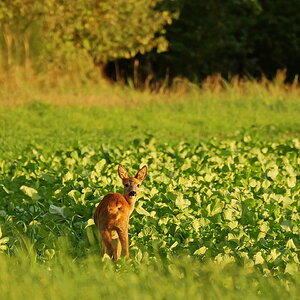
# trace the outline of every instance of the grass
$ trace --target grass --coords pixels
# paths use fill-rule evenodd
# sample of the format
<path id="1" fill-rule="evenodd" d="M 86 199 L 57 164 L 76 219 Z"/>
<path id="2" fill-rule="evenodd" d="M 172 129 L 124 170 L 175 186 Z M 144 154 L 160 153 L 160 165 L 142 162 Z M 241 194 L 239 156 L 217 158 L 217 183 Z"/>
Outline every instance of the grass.
<path id="1" fill-rule="evenodd" d="M 72 91 L 69 87 L 43 88 L 34 87 L 30 93 L 29 82 L 14 89 L 11 85 L 5 85 L 0 95 L 0 136 L 1 140 L 0 151 L 3 158 L 16 156 L 32 144 L 46 148 L 51 151 L 81 144 L 88 145 L 111 144 L 115 145 L 129 143 L 136 139 L 143 138 L 148 135 L 152 135 L 162 143 L 176 144 L 182 140 L 195 144 L 204 138 L 230 136 L 241 130 L 253 127 L 265 134 L 269 138 L 275 138 L 279 135 L 299 136 L 300 123 L 300 90 L 297 85 L 289 86 L 285 85 L 278 79 L 273 82 L 260 83 L 253 81 L 241 83 L 206 82 L 201 88 L 186 84 L 182 84 L 167 93 L 152 94 L 148 92 L 138 92 L 128 88 L 121 88 L 117 86 L 97 85 L 93 84 L 81 86 L 76 85 Z"/>
<path id="2" fill-rule="evenodd" d="M 12 197 L 11 203 L 22 199 L 16 207 L 8 206 L 14 213 L 25 215 L 20 206 L 33 206 L 30 199 L 22 194 L 18 185 L 31 184 L 40 188 L 44 181 L 38 175 L 43 154 L 62 155 L 69 161 L 76 146 L 98 149 L 109 144 L 108 150 L 118 147 L 118 155 L 126 156 L 124 148 L 137 144 L 136 139 L 143 141 L 153 135 L 159 147 L 168 142 L 175 149 L 182 140 L 196 147 L 201 141 L 233 139 L 241 141 L 249 133 L 255 140 L 280 140 L 279 152 L 284 150 L 294 159 L 289 147 L 284 148 L 284 142 L 300 136 L 300 90 L 297 84 L 286 86 L 280 72 L 273 82 L 241 81 L 224 82 L 218 78 L 210 78 L 200 88 L 185 82 L 178 82 L 170 91 L 153 94 L 147 91 L 141 92 L 128 88 L 98 83 L 53 84 L 54 77 L 50 83 L 45 84 L 38 80 L 25 80 L 19 77 L 0 78 L 0 169 L 7 171 L 8 176 L 12 176 L 15 166 L 21 177 L 7 178 L 2 183 L 14 187 L 16 191 L 1 191 L 4 197 Z M 87 246 L 85 240 L 78 244 L 78 249 L 70 251 L 56 247 L 54 256 L 48 250 L 49 258 L 40 263 L 41 256 L 33 251 L 32 241 L 25 247 L 21 237 L 10 236 L 9 242 L 16 247 L 11 256 L 0 253 L 0 296 L 6 299 L 79 299 L 83 298 L 126 299 L 276 299 L 284 298 L 297 299 L 300 285 L 299 275 L 293 268 L 294 276 L 283 270 L 275 277 L 253 265 L 238 266 L 229 262 L 204 262 L 186 255 L 162 259 L 158 256 L 147 257 L 145 249 L 140 259 L 136 248 L 131 250 L 137 255 L 129 263 L 121 262 L 116 266 L 106 259 L 101 261 L 91 249 L 81 250 Z M 66 164 L 63 171 L 59 169 L 54 181 L 59 180 L 71 167 Z M 80 189 L 82 183 L 79 177 L 77 186 L 73 180 L 67 182 L 71 189 Z M 5 248 L 6 231 L 0 235 L 0 250 Z M 182 163 L 181 155 L 191 158 L 188 150 L 184 148 L 176 161 Z M 163 160 L 164 153 L 154 159 L 167 172 Z M 32 228 L 16 220 L 17 225 L 29 233 Z M 54 239 L 52 229 L 60 223 L 56 222 L 47 232 Z M 84 252 L 85 255 L 70 255 L 65 252 Z M 263 152 L 259 152 L 256 147 L 252 152 L 260 158 Z M 0 201 L 0 218 L 5 212 L 1 200 Z M 39 155 L 31 158 L 33 147 Z M 50 182 L 48 186 L 51 196 L 54 191 Z M 61 199 L 56 198 L 54 203 L 59 207 Z M 93 188 L 99 193 L 98 181 Z M 60 159 L 54 159 L 53 163 L 59 165 Z M 36 213 L 29 208 L 26 214 Z M 9 215 L 5 221 L 13 223 Z M 86 179 L 85 183 L 90 189 L 90 182 Z M 212 182 L 212 191 L 218 187 Z M 45 233 L 35 232 L 43 238 Z M 50 167 L 45 173 L 54 171 Z M 222 155 L 228 153 L 222 148 Z M 66 234 L 72 234 L 70 227 Z M 13 162 L 21 154 L 20 160 Z M 148 157 L 153 154 L 149 149 Z M 182 172 L 176 166 L 175 171 Z M 52 215 L 49 210 L 43 212 Z M 43 208 L 43 197 L 40 202 Z"/>
<path id="3" fill-rule="evenodd" d="M 24 258 L 25 252 L 17 257 L 11 258 L 0 256 L 1 269 L 0 278 L 0 291 L 2 299 L 127 299 L 242 299 L 278 299 L 287 298 L 292 300 L 298 298 L 299 284 L 299 278 L 295 277 L 293 285 L 270 277 L 264 277 L 254 270 L 249 270 L 230 264 L 214 263 L 202 264 L 189 258 L 175 258 L 167 263 L 158 259 L 146 260 L 141 263 L 134 262 L 126 263 L 122 262 L 116 267 L 108 260 L 101 261 L 98 257 L 91 256 L 84 260 L 74 262 L 67 255 L 62 255 L 54 261 L 42 264 L 36 263 L 32 257 Z"/>

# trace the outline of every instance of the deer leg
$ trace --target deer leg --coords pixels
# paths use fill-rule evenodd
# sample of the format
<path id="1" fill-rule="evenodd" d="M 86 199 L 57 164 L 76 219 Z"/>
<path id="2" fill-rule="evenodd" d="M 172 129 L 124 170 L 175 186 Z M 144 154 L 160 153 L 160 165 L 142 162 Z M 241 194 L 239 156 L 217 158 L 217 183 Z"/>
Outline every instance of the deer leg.
<path id="1" fill-rule="evenodd" d="M 102 240 L 105 246 L 105 252 L 111 257 L 115 259 L 114 254 L 114 248 L 112 242 L 111 232 L 107 230 L 101 232 Z"/>
<path id="2" fill-rule="evenodd" d="M 120 259 L 121 253 L 121 246 L 120 239 L 118 238 L 113 240 L 114 248 L 114 256 L 116 259 L 116 261 Z"/>
<path id="3" fill-rule="evenodd" d="M 121 255 L 121 253 L 122 249 L 121 244 L 119 237 L 116 242 L 116 246 L 115 250 L 116 252 L 116 256 L 117 260 L 120 259 Z"/>
<path id="4" fill-rule="evenodd" d="M 121 250 L 122 255 L 124 255 L 128 260 L 129 258 L 129 249 L 128 232 L 128 228 L 123 228 L 125 229 L 118 228 L 117 230 L 121 246 L 122 246 L 122 252 Z"/>
<path id="5" fill-rule="evenodd" d="M 106 249 L 105 244 L 103 240 L 102 236 L 100 232 L 98 232 L 98 238 L 100 251 L 100 255 L 103 256 L 104 254 L 105 252 L 106 254 Z"/>

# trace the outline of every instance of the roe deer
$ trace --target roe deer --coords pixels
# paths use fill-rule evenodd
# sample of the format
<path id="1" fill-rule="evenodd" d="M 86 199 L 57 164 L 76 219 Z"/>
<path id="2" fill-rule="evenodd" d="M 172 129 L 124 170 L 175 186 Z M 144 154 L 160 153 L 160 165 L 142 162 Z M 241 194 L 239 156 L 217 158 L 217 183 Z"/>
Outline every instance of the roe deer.
<path id="1" fill-rule="evenodd" d="M 127 258 L 129 258 L 129 251 L 128 247 L 129 243 L 128 236 L 128 230 L 129 218 L 134 208 L 140 186 L 147 174 L 148 166 L 143 166 L 134 177 L 129 177 L 129 176 L 125 168 L 121 165 L 119 165 L 118 170 L 119 177 L 121 178 L 124 186 L 124 195 L 117 193 L 111 193 L 106 195 L 98 205 L 94 213 L 94 221 L 100 232 L 100 246 L 103 254 L 106 253 L 114 260 L 115 264 L 122 254 Z M 112 240 L 116 240 L 114 244 Z"/>

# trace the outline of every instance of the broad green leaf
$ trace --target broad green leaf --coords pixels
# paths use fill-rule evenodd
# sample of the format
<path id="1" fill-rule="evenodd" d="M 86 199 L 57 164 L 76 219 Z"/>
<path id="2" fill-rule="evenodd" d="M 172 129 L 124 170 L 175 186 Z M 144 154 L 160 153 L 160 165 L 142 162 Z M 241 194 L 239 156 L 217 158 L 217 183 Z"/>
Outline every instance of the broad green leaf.
<path id="1" fill-rule="evenodd" d="M 65 182 L 70 181 L 74 179 L 74 174 L 71 172 L 69 171 L 64 175 L 63 180 Z"/>
<path id="2" fill-rule="evenodd" d="M 277 176 L 279 173 L 277 168 L 274 168 L 272 169 L 267 172 L 267 176 L 271 178 L 273 180 L 275 180 Z"/>
<path id="3" fill-rule="evenodd" d="M 141 205 L 141 204 L 137 206 L 135 210 L 136 210 L 138 214 L 146 216 L 150 216 L 150 213 L 145 210 Z"/>
<path id="4" fill-rule="evenodd" d="M 258 252 L 254 255 L 254 263 L 257 264 L 263 264 L 265 260 L 264 259 L 262 256 L 261 252 L 260 251 Z"/>
<path id="5" fill-rule="evenodd" d="M 287 186 L 290 188 L 292 188 L 296 186 L 296 176 L 291 176 L 287 178 Z"/>
<path id="6" fill-rule="evenodd" d="M 256 187 L 257 183 L 257 181 L 253 179 L 250 179 L 249 184 L 251 187 Z"/>
<path id="7" fill-rule="evenodd" d="M 65 218 L 66 218 L 66 216 L 64 212 L 64 208 L 63 207 L 59 207 L 52 204 L 51 204 L 49 208 L 49 212 L 52 214 L 56 214 L 60 215 Z"/>
<path id="8" fill-rule="evenodd" d="M 287 165 L 286 168 L 286 169 L 288 173 L 291 177 L 295 177 L 297 175 L 294 169 L 291 165 Z"/>
<path id="9" fill-rule="evenodd" d="M 172 192 L 167 192 L 167 194 L 166 194 L 168 199 L 171 201 L 176 201 L 176 200 L 178 196 L 178 195 Z"/>
<path id="10" fill-rule="evenodd" d="M 238 225 L 238 221 L 232 221 L 227 224 L 227 225 L 232 229 L 236 228 Z"/>
<path id="11" fill-rule="evenodd" d="M 94 168 L 97 173 L 100 174 L 101 174 L 101 172 L 106 163 L 106 160 L 105 159 L 101 159 L 101 160 L 97 162 Z"/>
<path id="12" fill-rule="evenodd" d="M 283 203 L 283 207 L 285 208 L 287 207 L 294 202 L 292 198 L 291 200 L 291 198 L 287 196 L 283 196 L 282 198 L 281 196 L 281 199 Z"/>
<path id="13" fill-rule="evenodd" d="M 190 206 L 191 202 L 187 199 L 184 198 L 182 194 L 179 194 L 176 199 L 175 201 L 175 205 L 180 209 L 184 209 Z"/>
<path id="14" fill-rule="evenodd" d="M 233 210 L 229 208 L 230 209 L 224 209 L 223 213 L 224 215 L 224 219 L 231 221 L 233 217 L 232 215 L 233 211 Z"/>
<path id="15" fill-rule="evenodd" d="M 71 190 L 67 195 L 74 199 L 74 200 L 76 203 L 80 201 L 82 195 L 79 191 L 75 190 Z"/>
<path id="16" fill-rule="evenodd" d="M 262 186 L 264 189 L 268 189 L 269 188 L 271 184 L 269 180 L 264 180 L 262 184 Z"/>
<path id="17" fill-rule="evenodd" d="M 269 255 L 268 256 L 268 261 L 274 262 L 277 258 L 278 257 L 280 256 L 280 252 L 277 251 L 277 249 L 272 249 Z"/>
<path id="18" fill-rule="evenodd" d="M 41 198 L 38 193 L 38 191 L 33 188 L 23 185 L 20 188 L 20 189 L 24 194 L 28 196 L 34 200 L 38 200 L 41 199 Z"/>
<path id="19" fill-rule="evenodd" d="M 260 230 L 265 233 L 267 233 L 268 232 L 270 228 L 268 224 L 266 223 L 268 222 L 263 222 L 260 226 Z"/>
<path id="20" fill-rule="evenodd" d="M 208 248 L 204 246 L 200 248 L 193 253 L 195 255 L 202 255 L 206 253 L 204 252 L 206 252 Z"/>
<path id="21" fill-rule="evenodd" d="M 87 225 L 85 226 L 85 230 L 87 227 L 91 227 L 89 226 L 95 225 L 94 220 L 95 219 L 91 218 L 89 220 L 88 218 Z"/>
<path id="22" fill-rule="evenodd" d="M 222 212 L 224 205 L 225 204 L 218 199 L 216 200 L 212 203 L 210 203 L 207 207 L 208 211 L 210 216 L 213 216 Z"/>
<path id="23" fill-rule="evenodd" d="M 210 173 L 211 174 L 205 174 L 204 179 L 206 182 L 210 182 L 214 179 L 215 175 Z"/>
<path id="24" fill-rule="evenodd" d="M 286 244 L 286 247 L 289 249 L 297 249 L 297 248 L 294 243 L 293 239 L 289 239 Z"/>
<path id="25" fill-rule="evenodd" d="M 201 221 L 197 218 L 193 220 L 192 225 L 195 231 L 197 232 L 201 226 Z"/>

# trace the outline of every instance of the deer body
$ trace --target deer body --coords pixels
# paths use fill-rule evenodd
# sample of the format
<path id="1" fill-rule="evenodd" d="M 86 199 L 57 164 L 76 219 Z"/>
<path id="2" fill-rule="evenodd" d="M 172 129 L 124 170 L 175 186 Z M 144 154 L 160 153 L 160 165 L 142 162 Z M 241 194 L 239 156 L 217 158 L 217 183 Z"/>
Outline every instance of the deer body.
<path id="1" fill-rule="evenodd" d="M 145 166 L 139 170 L 135 177 L 129 177 L 127 172 L 124 167 L 120 165 L 118 169 L 119 176 L 122 180 L 124 187 L 124 195 L 117 193 L 111 193 L 106 195 L 98 205 L 94 213 L 94 221 L 100 232 L 101 246 L 102 252 L 106 253 L 116 261 L 120 258 L 121 254 L 128 258 L 129 258 L 129 249 L 128 230 L 129 218 L 134 208 L 137 197 L 137 193 L 140 186 L 147 174 L 147 167 Z"/>

